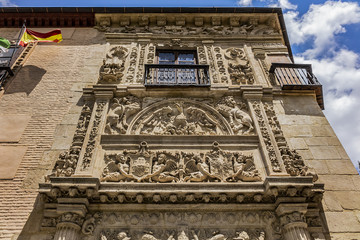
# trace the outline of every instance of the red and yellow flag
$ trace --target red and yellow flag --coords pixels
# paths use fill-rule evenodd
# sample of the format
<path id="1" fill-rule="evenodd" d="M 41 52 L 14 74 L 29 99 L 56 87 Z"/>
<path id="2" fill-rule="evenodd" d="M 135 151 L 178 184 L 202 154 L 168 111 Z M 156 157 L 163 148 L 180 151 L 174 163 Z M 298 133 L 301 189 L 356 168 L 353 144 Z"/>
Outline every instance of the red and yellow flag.
<path id="1" fill-rule="evenodd" d="M 21 46 L 25 47 L 28 43 L 37 41 L 40 42 L 57 42 L 57 43 L 62 41 L 62 37 L 61 30 L 59 29 L 54 30 L 47 33 L 40 33 L 29 29 L 25 29 L 24 33 L 19 43 Z"/>

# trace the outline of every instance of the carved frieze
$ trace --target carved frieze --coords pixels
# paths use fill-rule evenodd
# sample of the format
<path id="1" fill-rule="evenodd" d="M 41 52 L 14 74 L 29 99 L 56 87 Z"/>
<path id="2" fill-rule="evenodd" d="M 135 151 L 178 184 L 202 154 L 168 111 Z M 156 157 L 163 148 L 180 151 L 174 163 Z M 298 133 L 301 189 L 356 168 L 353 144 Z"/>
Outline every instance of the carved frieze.
<path id="1" fill-rule="evenodd" d="M 89 104 L 84 104 L 84 105 L 81 111 L 76 130 L 74 135 L 72 144 L 69 150 L 61 153 L 58 158 L 53 169 L 52 174 L 46 177 L 47 181 L 50 176 L 61 177 L 68 177 L 74 174 L 83 144 L 89 124 L 91 116 L 92 108 Z"/>
<path id="2" fill-rule="evenodd" d="M 232 96 L 222 97 L 216 104 L 216 109 L 227 119 L 234 133 L 240 135 L 248 134 L 252 134 L 254 130 L 253 122 L 250 116 L 247 112 L 247 108 L 245 103 L 238 104 Z"/>
<path id="3" fill-rule="evenodd" d="M 132 46 L 131 49 L 130 54 L 130 58 L 128 59 L 129 65 L 127 68 L 125 79 L 125 81 L 129 83 L 134 81 L 137 64 L 138 58 L 138 46 Z"/>
<path id="4" fill-rule="evenodd" d="M 225 57 L 228 61 L 228 71 L 233 84 L 252 84 L 254 83 L 254 79 L 253 72 L 248 59 L 247 58 L 244 49 L 238 48 L 228 48 L 225 52 Z"/>
<path id="5" fill-rule="evenodd" d="M 120 153 L 106 154 L 104 159 L 106 164 L 101 177 L 101 181 L 116 182 L 156 182 L 160 183 L 171 182 L 240 182 L 238 181 L 250 182 L 261 181 L 258 170 L 256 169 L 253 156 L 239 152 L 229 152 L 221 150 L 215 141 L 212 151 L 197 153 L 161 151 L 153 152 L 147 150 L 147 144 L 142 142 L 138 151 L 129 151 L 125 150 Z"/>
<path id="6" fill-rule="evenodd" d="M 125 134 L 127 130 L 130 118 L 132 116 L 138 112 L 141 108 L 141 104 L 139 99 L 134 96 L 130 95 L 125 97 L 119 98 L 114 98 L 111 103 L 109 109 L 106 122 L 105 130 L 105 134 Z"/>
<path id="7" fill-rule="evenodd" d="M 107 54 L 105 59 L 103 60 L 103 64 L 100 69 L 99 79 L 99 83 L 115 83 L 120 82 L 123 76 L 124 76 L 125 64 L 125 60 L 128 54 L 128 50 L 126 47 L 122 46 L 113 46 Z"/>
<path id="8" fill-rule="evenodd" d="M 222 49 L 219 47 L 214 47 L 213 49 L 215 56 L 215 60 L 217 69 L 219 73 L 220 77 L 222 83 L 228 83 L 228 73 L 225 64 L 223 53 Z"/>
<path id="9" fill-rule="evenodd" d="M 317 174 L 306 166 L 304 161 L 302 157 L 298 154 L 296 150 L 291 150 L 289 147 L 281 129 L 280 125 L 273 107 L 272 103 L 268 102 L 264 102 L 264 107 L 267 117 L 269 124 L 274 135 L 284 163 L 287 173 L 293 176 L 313 176 L 313 181 L 316 181 L 318 178 Z"/>

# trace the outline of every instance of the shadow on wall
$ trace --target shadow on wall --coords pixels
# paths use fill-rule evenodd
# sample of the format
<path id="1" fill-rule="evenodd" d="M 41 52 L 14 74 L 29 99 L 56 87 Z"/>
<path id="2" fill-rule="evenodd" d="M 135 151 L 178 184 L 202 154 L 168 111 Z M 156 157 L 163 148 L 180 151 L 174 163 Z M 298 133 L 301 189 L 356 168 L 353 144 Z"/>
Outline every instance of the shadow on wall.
<path id="1" fill-rule="evenodd" d="M 317 103 L 315 98 L 311 95 L 304 95 L 302 96 L 284 96 L 281 104 L 283 107 L 286 115 L 299 115 L 318 116 L 324 116 L 324 115 L 321 109 Z"/>
<path id="2" fill-rule="evenodd" d="M 41 80 L 46 71 L 45 69 L 37 67 L 33 65 L 28 65 L 23 67 L 22 67 L 15 77 L 10 83 L 6 90 L 5 89 L 5 94 L 11 94 L 15 93 L 24 92 L 28 95 L 30 94 Z"/>

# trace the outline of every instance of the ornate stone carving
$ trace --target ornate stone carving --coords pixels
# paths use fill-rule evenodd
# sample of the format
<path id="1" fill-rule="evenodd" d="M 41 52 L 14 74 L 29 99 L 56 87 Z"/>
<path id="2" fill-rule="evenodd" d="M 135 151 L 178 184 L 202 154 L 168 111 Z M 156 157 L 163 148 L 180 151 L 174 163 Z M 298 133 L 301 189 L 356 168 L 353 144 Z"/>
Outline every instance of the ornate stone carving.
<path id="1" fill-rule="evenodd" d="M 281 216 L 280 217 L 280 223 L 283 227 L 284 226 L 291 223 L 301 222 L 305 223 L 306 221 L 306 219 L 303 213 L 294 211 L 296 212 L 289 213 Z"/>
<path id="2" fill-rule="evenodd" d="M 211 73 L 213 83 L 219 83 L 218 74 L 217 69 L 216 71 L 214 57 L 212 51 L 212 46 L 210 45 L 206 45 L 207 54 L 209 59 L 209 63 L 210 63 L 209 69 Z"/>
<path id="3" fill-rule="evenodd" d="M 265 123 L 265 119 L 262 112 L 260 103 L 256 101 L 255 101 L 251 104 L 253 104 L 253 108 L 259 124 L 260 129 L 268 154 L 271 163 L 272 169 L 275 172 L 281 172 L 280 164 L 277 158 L 274 147 L 271 140 L 269 131 Z"/>
<path id="4" fill-rule="evenodd" d="M 138 48 L 137 46 L 133 46 L 131 49 L 129 61 L 129 66 L 128 66 L 125 79 L 126 79 L 126 82 L 133 82 L 135 77 L 135 73 L 137 64 L 138 52 Z"/>
<path id="5" fill-rule="evenodd" d="M 270 126 L 274 135 L 284 163 L 287 173 L 293 176 L 313 176 L 313 181 L 317 181 L 318 177 L 316 173 L 311 169 L 306 166 L 304 161 L 300 155 L 298 154 L 296 150 L 291 150 L 289 147 L 281 129 L 280 125 L 273 107 L 272 103 L 264 103 L 264 107 L 268 120 Z"/>
<path id="6" fill-rule="evenodd" d="M 118 154 L 109 154 L 105 155 L 105 163 L 107 164 L 102 174 L 101 181 L 117 182 L 121 181 L 154 182 L 164 183 L 165 182 L 206 182 L 210 181 L 221 182 L 236 182 L 243 181 L 247 182 L 258 181 L 262 181 L 255 166 L 253 156 L 244 154 L 240 152 L 228 152 L 221 150 L 215 141 L 212 151 L 197 154 L 193 153 L 160 151 L 156 152 L 147 151 L 147 146 L 145 142 L 140 144 L 139 151 L 124 151 Z"/>
<path id="7" fill-rule="evenodd" d="M 109 17 L 101 17 L 97 23 L 97 25 L 93 28 L 97 29 L 102 32 L 105 32 L 110 30 L 111 22 L 111 18 Z"/>
<path id="8" fill-rule="evenodd" d="M 128 240 L 132 239 L 149 240 L 188 240 L 192 239 L 197 240 L 224 240 L 228 239 L 241 240 L 265 240 L 265 232 L 262 230 L 242 230 L 236 231 L 223 230 L 224 234 L 218 232 L 205 229 L 194 229 L 185 232 L 184 230 L 168 229 L 164 230 L 154 229 L 151 231 L 145 231 L 142 233 L 139 231 L 131 231 L 131 237 L 126 231 L 120 230 L 116 230 L 106 229 L 101 232 L 100 236 L 100 240 Z"/>
<path id="9" fill-rule="evenodd" d="M 224 57 L 223 56 L 222 49 L 219 47 L 214 47 L 215 58 L 218 71 L 219 71 L 220 78 L 222 83 L 227 83 L 228 81 L 228 73 L 225 67 Z"/>
<path id="10" fill-rule="evenodd" d="M 167 22 L 166 18 L 160 17 L 157 18 L 156 25 L 149 25 L 149 21 L 147 17 L 143 17 L 139 21 L 139 27 L 135 27 L 123 26 L 118 29 L 114 29 L 114 31 L 124 33 L 143 33 L 164 34 L 191 35 L 222 35 L 220 36 L 229 35 L 245 36 L 250 35 L 277 35 L 279 32 L 272 27 L 264 24 L 259 25 L 255 25 L 247 23 L 238 24 L 235 20 L 230 23 L 238 26 L 225 26 L 221 25 L 221 18 L 217 17 L 213 17 L 211 21 L 211 25 L 204 26 L 204 19 L 200 17 L 195 18 L 194 26 L 189 26 L 185 27 L 180 21 L 176 21 L 176 25 L 167 25 L 166 26 Z M 98 30 L 104 31 L 108 31 L 110 29 L 105 27 Z"/>
<path id="11" fill-rule="evenodd" d="M 139 61 L 137 71 L 136 78 L 136 82 L 139 83 L 143 83 L 144 79 L 144 70 L 145 56 L 146 44 L 140 44 Z"/>
<path id="12" fill-rule="evenodd" d="M 153 64 L 155 61 L 155 46 L 151 44 L 150 44 L 148 48 L 147 61 L 148 64 Z"/>
<path id="13" fill-rule="evenodd" d="M 81 227 L 84 221 L 84 218 L 79 215 L 75 213 L 68 212 L 63 214 L 57 218 L 57 223 L 69 223 L 77 225 Z"/>
<path id="14" fill-rule="evenodd" d="M 251 67 L 244 50 L 239 48 L 228 48 L 225 53 L 225 57 L 228 61 L 228 71 L 233 84 L 252 84 L 254 83 L 254 79 Z"/>
<path id="15" fill-rule="evenodd" d="M 226 135 L 231 134 L 230 126 L 216 111 L 216 110 L 208 106 L 198 102 L 181 99 L 174 100 L 169 100 L 154 104 L 145 109 L 135 117 L 129 132 L 132 134 L 159 135 Z"/>
<path id="16" fill-rule="evenodd" d="M 119 98 L 114 98 L 109 108 L 109 111 L 107 116 L 107 120 L 105 128 L 105 134 L 125 134 L 127 130 L 130 117 L 137 113 L 141 108 L 140 100 L 134 96 L 130 95 L 125 97 Z"/>
<path id="17" fill-rule="evenodd" d="M 125 66 L 125 60 L 128 54 L 128 49 L 122 46 L 114 46 L 116 47 L 112 47 L 106 56 L 106 59 L 103 60 L 103 64 L 101 68 L 100 69 L 99 79 L 99 83 L 113 83 L 120 82 L 124 74 Z"/>
<path id="18" fill-rule="evenodd" d="M 216 108 L 228 121 L 233 130 L 234 133 L 240 135 L 246 134 L 250 134 L 254 132 L 253 122 L 249 114 L 242 110 L 242 109 L 246 109 L 246 105 L 245 103 L 241 103 L 240 107 L 232 96 L 226 96 L 228 97 L 224 97 L 217 102 Z"/>
<path id="19" fill-rule="evenodd" d="M 72 146 L 71 144 L 70 150 L 63 152 L 60 154 L 58 159 L 55 164 L 54 168 L 51 174 L 46 177 L 46 180 L 49 180 L 49 177 L 53 176 L 58 177 L 68 177 L 74 174 L 82 147 L 84 140 L 88 127 L 90 121 L 92 109 L 88 104 L 85 104 L 82 109 L 80 115 L 75 133 L 73 139 Z"/>
<path id="20" fill-rule="evenodd" d="M 81 171 L 87 169 L 90 165 L 95 147 L 96 145 L 96 141 L 99 131 L 99 124 L 100 124 L 104 108 L 106 104 L 105 102 L 98 102 L 97 105 L 93 122 L 91 130 L 85 151 L 81 167 Z"/>

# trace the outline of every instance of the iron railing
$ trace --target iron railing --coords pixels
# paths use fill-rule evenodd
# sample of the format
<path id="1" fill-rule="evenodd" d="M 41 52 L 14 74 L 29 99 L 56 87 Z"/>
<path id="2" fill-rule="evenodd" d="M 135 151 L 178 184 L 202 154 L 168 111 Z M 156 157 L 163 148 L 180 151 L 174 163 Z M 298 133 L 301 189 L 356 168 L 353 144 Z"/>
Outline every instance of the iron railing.
<path id="1" fill-rule="evenodd" d="M 272 63 L 271 67 L 269 71 L 270 77 L 275 85 L 280 85 L 283 90 L 315 90 L 317 101 L 320 107 L 324 109 L 322 86 L 313 73 L 312 68 L 310 64 L 302 64 L 280 63 Z"/>
<path id="2" fill-rule="evenodd" d="M 145 64 L 145 86 L 210 86 L 209 71 L 209 65 L 201 65 L 169 64 Z"/>

